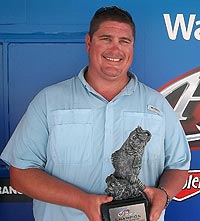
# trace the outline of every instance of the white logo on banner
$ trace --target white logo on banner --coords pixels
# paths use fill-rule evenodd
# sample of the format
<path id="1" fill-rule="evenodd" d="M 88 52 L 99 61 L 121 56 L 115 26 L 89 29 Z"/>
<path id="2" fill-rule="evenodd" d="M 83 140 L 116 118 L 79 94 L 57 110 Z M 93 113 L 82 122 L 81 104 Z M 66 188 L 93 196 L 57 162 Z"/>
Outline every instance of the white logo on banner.
<path id="1" fill-rule="evenodd" d="M 166 27 L 168 35 L 171 40 L 176 40 L 179 28 L 180 26 L 180 30 L 184 39 L 186 40 L 190 40 L 192 33 L 193 29 L 195 28 L 194 32 L 194 36 L 196 40 L 200 40 L 200 28 L 195 27 L 199 25 L 200 25 L 200 20 L 195 21 L 196 17 L 196 14 L 190 14 L 188 21 L 186 22 L 183 14 L 177 14 L 176 17 L 174 24 L 172 24 L 170 14 L 163 14 Z M 186 24 L 187 22 L 187 26 Z"/>

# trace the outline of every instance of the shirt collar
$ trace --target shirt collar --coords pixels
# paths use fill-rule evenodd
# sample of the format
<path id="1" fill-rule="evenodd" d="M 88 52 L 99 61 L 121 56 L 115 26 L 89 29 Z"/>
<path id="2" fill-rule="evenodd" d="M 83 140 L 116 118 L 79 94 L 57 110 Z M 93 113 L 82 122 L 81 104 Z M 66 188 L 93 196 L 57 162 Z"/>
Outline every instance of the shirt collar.
<path id="1" fill-rule="evenodd" d="M 84 86 L 88 91 L 93 92 L 95 91 L 88 83 L 85 79 L 84 75 L 88 68 L 88 66 L 85 66 L 79 73 L 78 77 Z"/>
<path id="2" fill-rule="evenodd" d="M 138 80 L 136 75 L 134 73 L 130 72 L 128 72 L 128 76 L 130 77 L 130 81 L 129 82 L 125 87 L 120 93 L 120 95 L 129 95 L 133 93 L 136 89 L 137 84 Z M 94 92 L 96 93 L 94 89 L 88 84 L 84 77 L 84 73 L 87 71 L 88 67 L 89 66 L 86 66 L 79 72 L 78 77 L 84 86 L 87 90 L 94 93 Z"/>

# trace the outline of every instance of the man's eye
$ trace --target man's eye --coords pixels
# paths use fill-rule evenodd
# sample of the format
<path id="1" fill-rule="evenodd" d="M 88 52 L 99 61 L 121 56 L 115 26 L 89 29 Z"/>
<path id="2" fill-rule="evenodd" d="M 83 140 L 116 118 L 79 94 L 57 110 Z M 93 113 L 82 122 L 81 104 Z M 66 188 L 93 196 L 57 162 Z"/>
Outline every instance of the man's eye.
<path id="1" fill-rule="evenodd" d="M 123 39 L 125 40 L 120 40 L 120 43 L 123 44 L 130 44 L 130 42 L 131 41 L 127 40 Z"/>
<path id="2" fill-rule="evenodd" d="M 101 37 L 101 40 L 105 41 L 109 41 L 107 42 L 111 41 L 111 39 L 107 37 L 103 37 L 102 39 Z"/>

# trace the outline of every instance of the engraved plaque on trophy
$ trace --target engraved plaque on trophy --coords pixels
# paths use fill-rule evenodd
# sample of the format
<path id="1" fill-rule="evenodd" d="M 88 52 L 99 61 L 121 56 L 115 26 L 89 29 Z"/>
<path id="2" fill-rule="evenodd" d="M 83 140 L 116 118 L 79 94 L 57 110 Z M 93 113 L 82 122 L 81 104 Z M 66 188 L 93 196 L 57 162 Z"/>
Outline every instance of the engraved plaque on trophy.
<path id="1" fill-rule="evenodd" d="M 113 197 L 113 201 L 108 203 L 102 204 L 101 208 L 101 212 L 103 221 L 120 221 L 124 220 L 131 221 L 149 221 L 149 217 L 150 205 L 148 200 L 146 196 L 143 191 L 145 189 L 145 185 L 138 178 L 142 163 L 142 158 L 144 151 L 145 146 L 151 137 L 151 133 L 147 130 L 143 130 L 139 125 L 135 130 L 131 132 L 129 136 L 120 149 L 114 152 L 111 157 L 113 166 L 115 170 L 113 174 L 109 175 L 106 179 L 107 187 L 105 191 L 108 195 Z"/>

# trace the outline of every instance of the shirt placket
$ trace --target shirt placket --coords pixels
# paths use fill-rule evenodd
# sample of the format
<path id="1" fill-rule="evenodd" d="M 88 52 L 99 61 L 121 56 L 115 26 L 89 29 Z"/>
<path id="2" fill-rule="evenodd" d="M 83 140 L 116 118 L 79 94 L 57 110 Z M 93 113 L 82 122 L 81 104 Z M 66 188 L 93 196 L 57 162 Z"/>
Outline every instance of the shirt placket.
<path id="1" fill-rule="evenodd" d="M 113 131 L 114 125 L 113 104 L 114 103 L 111 102 L 107 103 L 105 113 L 105 126 L 104 143 L 103 156 L 102 175 L 102 183 L 104 190 L 106 186 L 105 178 L 108 176 L 113 172 L 113 167 L 111 162 L 111 158 L 113 146 Z"/>

